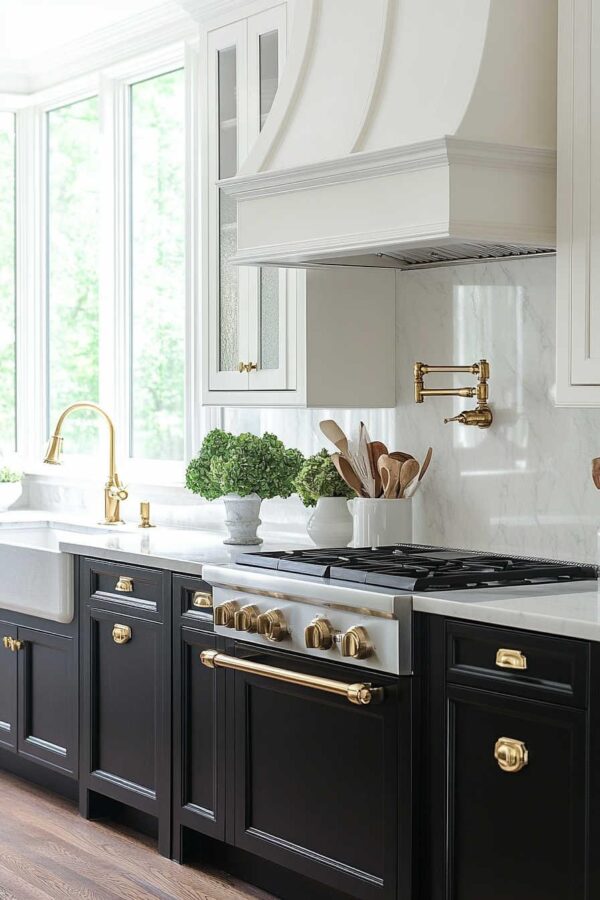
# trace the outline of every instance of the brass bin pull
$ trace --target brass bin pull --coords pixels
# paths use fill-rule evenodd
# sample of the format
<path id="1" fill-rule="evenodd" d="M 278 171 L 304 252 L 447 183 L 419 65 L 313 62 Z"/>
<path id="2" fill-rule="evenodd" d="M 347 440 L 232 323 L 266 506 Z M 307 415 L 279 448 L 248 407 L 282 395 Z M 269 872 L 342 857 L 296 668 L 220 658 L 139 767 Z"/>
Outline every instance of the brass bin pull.
<path id="1" fill-rule="evenodd" d="M 519 650 L 501 648 L 497 650 L 496 659 L 496 666 L 509 669 L 518 670 L 527 670 L 527 657 Z"/>
<path id="2" fill-rule="evenodd" d="M 192 601 L 192 605 L 197 608 L 212 608 L 213 603 L 211 593 L 206 592 L 197 591 L 193 593 Z"/>
<path id="3" fill-rule="evenodd" d="M 507 773 L 517 773 L 527 766 L 529 761 L 528 751 L 526 745 L 522 741 L 506 737 L 502 737 L 497 740 L 494 750 L 494 756 L 501 770 Z"/>
<path id="4" fill-rule="evenodd" d="M 132 578 L 128 576 L 120 576 L 115 587 L 115 591 L 120 592 L 125 592 L 129 593 L 134 591 L 134 584 Z"/>
<path id="5" fill-rule="evenodd" d="M 125 644 L 131 640 L 132 636 L 132 630 L 130 626 L 116 623 L 113 627 L 112 631 L 112 635 L 114 642 L 120 645 Z"/>
<path id="6" fill-rule="evenodd" d="M 350 684 L 335 680 L 305 674 L 253 662 L 249 660 L 232 657 L 214 650 L 206 650 L 201 652 L 200 657 L 202 664 L 210 668 L 224 668 L 298 685 L 344 697 L 350 702 L 356 705 L 367 705 L 373 702 L 380 701 L 383 697 L 383 688 L 372 687 L 371 683 L 362 683 Z"/>

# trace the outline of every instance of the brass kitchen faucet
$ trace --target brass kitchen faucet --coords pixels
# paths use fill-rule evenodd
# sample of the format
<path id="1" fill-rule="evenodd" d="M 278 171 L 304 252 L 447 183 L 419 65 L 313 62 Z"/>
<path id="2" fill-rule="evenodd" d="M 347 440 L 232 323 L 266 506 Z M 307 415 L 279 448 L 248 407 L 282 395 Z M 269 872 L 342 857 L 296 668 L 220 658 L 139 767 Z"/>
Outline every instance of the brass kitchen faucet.
<path id="1" fill-rule="evenodd" d="M 443 396 L 477 397 L 477 405 L 475 409 L 465 410 L 453 417 L 444 419 L 445 423 L 456 421 L 466 425 L 472 425 L 482 428 L 487 428 L 492 424 L 493 418 L 492 412 L 488 405 L 489 391 L 488 381 L 490 373 L 488 360 L 483 359 L 469 366 L 433 365 L 415 362 L 414 369 L 415 403 L 422 403 L 426 397 Z M 453 373 L 462 372 L 473 374 L 478 377 L 477 387 L 446 388 L 425 389 L 423 385 L 423 376 L 430 373 Z"/>

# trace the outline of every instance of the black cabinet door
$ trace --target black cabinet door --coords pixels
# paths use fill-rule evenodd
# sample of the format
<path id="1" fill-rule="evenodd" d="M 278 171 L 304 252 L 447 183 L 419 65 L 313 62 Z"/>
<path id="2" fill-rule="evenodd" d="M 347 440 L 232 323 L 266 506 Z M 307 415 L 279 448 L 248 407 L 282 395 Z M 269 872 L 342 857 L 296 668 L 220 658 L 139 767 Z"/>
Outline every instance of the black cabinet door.
<path id="1" fill-rule="evenodd" d="M 408 814 L 411 798 L 399 788 L 399 707 L 409 710 L 409 680 L 387 684 L 383 702 L 360 707 L 329 693 L 245 673 L 229 672 L 234 682 L 234 718 L 235 812 L 233 841 L 237 846 L 362 900 L 408 898 L 409 894 L 398 888 L 399 843 L 401 861 L 409 867 L 410 850 L 406 833 L 399 840 L 398 818 Z M 369 680 L 368 673 L 341 666 L 321 666 L 284 655 L 245 648 L 235 651 L 247 658 L 275 667 L 304 671 L 350 683 Z M 385 685 L 386 678 L 373 673 L 372 682 Z M 408 754 L 401 765 L 408 771 Z"/>
<path id="2" fill-rule="evenodd" d="M 14 654 L 18 659 L 18 753 L 32 761 L 42 763 L 70 775 L 76 775 L 77 695 L 76 656 L 73 638 L 26 627 L 20 625 L 17 633 L 22 648 Z"/>
<path id="3" fill-rule="evenodd" d="M 225 674 L 223 670 L 206 668 L 200 661 L 200 652 L 209 649 L 217 649 L 218 640 L 214 635 L 185 626 L 181 628 L 178 647 L 175 652 L 174 694 L 175 698 L 174 723 L 174 809 L 175 827 L 185 826 L 207 835 L 223 840 L 225 836 L 224 825 L 225 791 Z"/>
<path id="4" fill-rule="evenodd" d="M 82 715 L 82 781 L 84 787 L 121 801 L 153 815 L 169 811 L 170 767 L 170 712 L 167 695 L 169 682 L 165 674 L 170 667 L 170 648 L 164 637 L 165 630 L 160 622 L 89 607 L 83 612 L 82 651 L 83 686 Z"/>
<path id="5" fill-rule="evenodd" d="M 10 750 L 15 751 L 17 746 L 17 652 L 4 646 L 2 639 L 6 637 L 13 640 L 17 640 L 17 628 L 13 625 L 0 620 L 0 747 Z"/>
<path id="6" fill-rule="evenodd" d="M 584 900 L 586 793 L 585 767 L 586 713 L 549 704 L 516 699 L 473 689 L 451 686 L 447 687 L 447 859 L 445 889 L 434 894 L 450 900 L 498 900 L 499 896 L 517 900 Z M 528 754 L 528 763 L 518 772 L 504 772 L 495 757 L 495 747 L 500 738 L 521 741 Z"/>

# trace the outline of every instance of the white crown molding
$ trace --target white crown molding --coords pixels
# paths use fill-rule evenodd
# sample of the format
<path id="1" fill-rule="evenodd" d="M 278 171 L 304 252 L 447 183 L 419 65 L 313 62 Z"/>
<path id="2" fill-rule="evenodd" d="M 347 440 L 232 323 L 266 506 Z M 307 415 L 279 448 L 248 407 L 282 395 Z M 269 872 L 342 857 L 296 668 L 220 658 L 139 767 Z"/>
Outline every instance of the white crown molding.
<path id="1" fill-rule="evenodd" d="M 197 24 L 179 0 L 167 0 L 156 7 L 96 31 L 28 61 L 21 60 L 10 66 L 0 66 L 0 93 L 15 94 L 33 94 L 60 83 L 120 63 L 129 58 L 152 52 L 163 46 L 195 38 L 197 34 Z"/>
<path id="2" fill-rule="evenodd" d="M 523 147 L 457 139 L 447 136 L 439 139 L 399 147 L 367 152 L 359 152 L 345 157 L 282 170 L 271 171 L 225 179 L 219 182 L 224 191 L 240 200 L 261 198 L 293 191 L 314 189 L 337 183 L 349 183 L 454 164 L 480 165 L 504 169 L 532 168 L 547 172 L 556 170 L 556 151 L 551 149 Z"/>
<path id="3" fill-rule="evenodd" d="M 238 11 L 248 4 L 248 0 L 179 0 L 180 4 L 196 22 L 203 23 L 223 15 Z"/>

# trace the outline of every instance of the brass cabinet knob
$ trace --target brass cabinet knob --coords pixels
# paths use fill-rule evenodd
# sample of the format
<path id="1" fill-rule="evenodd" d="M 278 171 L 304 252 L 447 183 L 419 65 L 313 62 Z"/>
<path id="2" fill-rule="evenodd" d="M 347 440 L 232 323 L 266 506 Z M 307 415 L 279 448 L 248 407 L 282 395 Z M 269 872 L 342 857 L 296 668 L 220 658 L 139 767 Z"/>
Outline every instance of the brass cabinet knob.
<path id="1" fill-rule="evenodd" d="M 259 609 L 254 605 L 244 605 L 240 610 L 235 612 L 234 619 L 234 626 L 236 630 L 249 633 L 254 633 L 257 629 L 257 621 L 259 614 Z"/>
<path id="2" fill-rule="evenodd" d="M 13 640 L 13 638 L 8 636 L 4 636 L 2 640 L 3 645 L 5 649 L 11 649 L 11 645 Z"/>
<path id="3" fill-rule="evenodd" d="M 361 626 L 352 626 L 342 635 L 341 642 L 341 650 L 342 656 L 358 659 L 365 659 L 372 655 L 374 648 L 366 630 Z"/>
<path id="4" fill-rule="evenodd" d="M 196 608 L 212 608 L 213 603 L 212 598 L 212 594 L 208 592 L 195 591 L 192 597 L 192 605 Z"/>
<path id="5" fill-rule="evenodd" d="M 507 773 L 517 773 L 527 766 L 529 761 L 528 751 L 525 744 L 522 741 L 506 737 L 502 737 L 497 740 L 494 750 L 494 756 L 501 770 Z"/>
<path id="6" fill-rule="evenodd" d="M 118 644 L 121 645 L 125 644 L 132 639 L 132 630 L 130 626 L 116 623 L 113 627 L 112 632 L 113 641 Z"/>
<path id="7" fill-rule="evenodd" d="M 257 363 L 252 362 L 248 362 L 246 366 L 246 371 L 249 373 L 254 370 L 257 370 Z"/>
<path id="8" fill-rule="evenodd" d="M 228 628 L 234 628 L 234 619 L 236 611 L 239 609 L 239 603 L 236 601 L 227 601 L 214 608 L 214 623 L 216 625 Z"/>
<path id="9" fill-rule="evenodd" d="M 527 670 L 527 657 L 519 650 L 502 648 L 497 650 L 496 659 L 496 666 L 498 667 L 516 670 Z"/>
<path id="10" fill-rule="evenodd" d="M 315 617 L 305 629 L 304 635 L 305 639 L 305 644 L 307 648 L 319 650 L 329 650 L 333 644 L 335 632 L 330 623 L 326 618 L 320 617 Z"/>
<path id="11" fill-rule="evenodd" d="M 115 591 L 120 592 L 125 592 L 129 593 L 134 591 L 134 583 L 132 578 L 128 576 L 120 576 L 115 587 Z"/>
<path id="12" fill-rule="evenodd" d="M 4 636 L 2 641 L 4 648 L 14 652 L 22 650 L 24 646 L 24 642 L 16 639 L 10 636 Z"/>
<path id="13" fill-rule="evenodd" d="M 283 615 L 279 609 L 273 609 L 261 614 L 257 617 L 257 632 L 273 642 L 280 642 L 288 633 L 288 628 Z"/>

